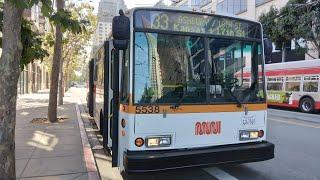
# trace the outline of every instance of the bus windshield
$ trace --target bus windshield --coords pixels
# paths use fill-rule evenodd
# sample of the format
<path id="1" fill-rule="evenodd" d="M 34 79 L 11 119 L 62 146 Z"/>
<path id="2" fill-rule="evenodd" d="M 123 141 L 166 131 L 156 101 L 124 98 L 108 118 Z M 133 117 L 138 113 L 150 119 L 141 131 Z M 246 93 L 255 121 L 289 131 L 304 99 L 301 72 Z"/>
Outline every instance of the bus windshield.
<path id="1" fill-rule="evenodd" d="M 186 95 L 185 102 L 196 103 L 205 102 L 206 96 L 205 60 L 204 42 L 204 38 L 193 36 L 185 36 L 164 34 L 136 32 L 135 37 L 135 81 L 135 95 L 134 93 L 135 103 L 173 103 L 182 97 Z"/>
<path id="2" fill-rule="evenodd" d="M 261 27 L 257 24 L 230 18 L 224 18 L 216 16 L 209 16 L 186 13 L 177 13 L 162 11 L 150 11 L 140 10 L 135 13 L 134 52 L 134 92 L 133 96 L 135 104 L 172 104 L 176 103 L 187 104 L 232 103 L 265 103 L 265 95 L 262 64 Z M 244 74 L 249 74 L 249 82 L 248 77 L 244 78 Z"/>
<path id="3" fill-rule="evenodd" d="M 261 59 L 261 45 L 258 43 L 226 39 L 209 38 L 208 46 L 209 48 L 206 52 L 205 45 L 204 37 L 155 33 L 135 32 L 135 58 L 134 95 L 135 103 L 174 103 L 178 101 L 182 98 L 182 103 L 207 103 L 207 101 L 214 103 L 234 103 L 238 100 L 244 103 L 253 102 L 261 102 L 265 101 L 264 88 L 263 80 L 258 78 L 259 70 L 259 59 Z M 247 84 L 243 79 L 243 74 L 244 70 L 250 68 L 252 76 L 251 84 Z M 209 60 L 206 62 L 206 53 L 208 53 Z"/>

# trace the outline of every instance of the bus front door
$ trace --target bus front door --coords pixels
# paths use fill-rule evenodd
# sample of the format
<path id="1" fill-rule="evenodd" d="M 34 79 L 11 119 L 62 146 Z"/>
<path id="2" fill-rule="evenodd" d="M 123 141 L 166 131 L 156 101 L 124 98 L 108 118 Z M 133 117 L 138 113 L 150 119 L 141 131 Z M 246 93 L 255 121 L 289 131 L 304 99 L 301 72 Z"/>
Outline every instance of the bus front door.
<path id="1" fill-rule="evenodd" d="M 111 141 L 110 143 L 111 147 L 112 161 L 112 167 L 117 167 L 118 165 L 118 128 L 119 104 L 119 74 L 119 51 L 114 49 L 111 51 L 110 76 L 110 81 L 112 96 L 109 101 L 110 107 L 110 114 L 108 119 L 110 128 L 109 127 L 108 137 Z"/>

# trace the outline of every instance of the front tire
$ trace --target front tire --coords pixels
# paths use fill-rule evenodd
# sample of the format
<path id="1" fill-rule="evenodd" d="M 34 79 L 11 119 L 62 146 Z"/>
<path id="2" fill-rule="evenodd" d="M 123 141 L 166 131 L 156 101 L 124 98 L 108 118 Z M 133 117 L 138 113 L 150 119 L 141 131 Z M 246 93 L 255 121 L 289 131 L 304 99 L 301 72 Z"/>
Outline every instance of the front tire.
<path id="1" fill-rule="evenodd" d="M 315 110 L 315 105 L 314 100 L 308 97 L 304 98 L 300 101 L 299 107 L 300 111 L 304 112 L 305 113 L 313 113 Z"/>

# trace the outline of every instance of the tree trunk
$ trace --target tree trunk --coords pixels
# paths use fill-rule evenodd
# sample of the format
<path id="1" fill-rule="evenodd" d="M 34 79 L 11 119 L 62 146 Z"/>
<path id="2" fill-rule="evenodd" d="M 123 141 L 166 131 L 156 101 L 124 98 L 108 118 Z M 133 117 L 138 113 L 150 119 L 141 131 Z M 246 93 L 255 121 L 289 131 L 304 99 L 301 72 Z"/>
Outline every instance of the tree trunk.
<path id="1" fill-rule="evenodd" d="M 55 39 L 54 52 L 52 65 L 51 78 L 51 82 L 49 99 L 48 114 L 48 120 L 51 122 L 56 122 L 57 120 L 57 99 L 58 87 L 59 75 L 60 63 L 62 56 L 62 39 L 63 35 L 62 34 L 61 27 L 58 23 L 56 26 L 56 35 Z M 60 10 L 64 8 L 64 0 L 58 0 L 56 1 L 57 7 L 57 9 Z"/>
<path id="2" fill-rule="evenodd" d="M 282 62 L 285 62 L 286 60 L 286 46 L 284 42 L 282 45 Z"/>
<path id="3" fill-rule="evenodd" d="M 63 68 L 63 58 L 61 58 L 59 72 L 60 70 L 59 75 L 60 73 L 59 82 L 59 96 L 58 96 L 59 98 L 58 103 L 59 105 L 63 105 L 64 90 L 63 81 L 64 77 Z"/>
<path id="4" fill-rule="evenodd" d="M 68 83 L 69 79 L 68 80 L 69 75 L 68 71 L 69 65 L 69 61 L 68 63 L 67 61 L 65 70 L 64 75 L 64 84 L 65 90 L 66 92 L 69 88 L 69 81 Z"/>
<path id="5" fill-rule="evenodd" d="M 2 41 L 2 55 L 0 61 L 0 179 L 11 180 L 16 179 L 15 168 L 15 135 L 16 113 L 17 85 L 20 73 L 20 63 L 22 50 L 21 35 L 21 29 L 22 17 L 23 9 L 17 8 L 8 0 L 5 0 L 4 3 L 3 12 L 4 16 L 3 20 Z"/>

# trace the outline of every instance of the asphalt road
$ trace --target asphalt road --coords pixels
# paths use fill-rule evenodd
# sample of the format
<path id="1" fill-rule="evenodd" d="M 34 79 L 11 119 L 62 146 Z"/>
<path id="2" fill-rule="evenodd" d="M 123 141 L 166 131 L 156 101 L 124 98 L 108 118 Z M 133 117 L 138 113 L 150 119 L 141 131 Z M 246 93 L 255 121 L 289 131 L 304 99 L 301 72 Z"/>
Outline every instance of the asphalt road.
<path id="1" fill-rule="evenodd" d="M 275 144 L 275 158 L 271 160 L 262 162 L 250 163 L 236 166 L 222 167 L 220 169 L 237 179 L 244 179 L 248 180 L 253 179 L 277 179 L 281 180 L 285 179 L 296 180 L 320 180 L 320 114 L 307 114 L 296 112 L 270 109 L 268 113 L 268 129 L 267 140 Z"/>
<path id="2" fill-rule="evenodd" d="M 130 176 L 130 180 L 210 180 L 214 179 L 231 180 L 254 180 L 258 179 L 293 180 L 320 180 L 320 114 L 306 114 L 293 111 L 269 109 L 268 114 L 268 127 L 267 140 L 275 144 L 275 158 L 267 161 L 228 166 L 205 168 L 192 168 L 177 170 L 148 173 Z M 117 169 L 111 168 L 110 161 L 110 157 L 102 150 L 98 148 L 94 150 L 96 160 L 102 179 L 122 179 Z M 97 133 L 97 138 L 89 134 L 89 142 L 90 138 L 99 139 L 99 133 Z M 96 141 L 94 144 L 100 143 Z"/>

